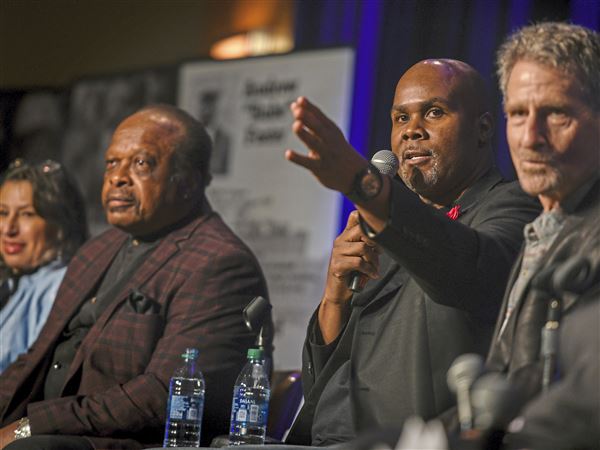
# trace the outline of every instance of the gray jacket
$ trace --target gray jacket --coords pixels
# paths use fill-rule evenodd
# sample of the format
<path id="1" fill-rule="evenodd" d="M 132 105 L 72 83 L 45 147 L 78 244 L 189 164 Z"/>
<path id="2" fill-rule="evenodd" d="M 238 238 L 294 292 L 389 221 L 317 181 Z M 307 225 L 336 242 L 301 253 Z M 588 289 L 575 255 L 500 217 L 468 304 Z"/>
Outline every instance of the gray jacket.
<path id="1" fill-rule="evenodd" d="M 541 330 L 546 321 L 549 299 L 541 290 L 532 289 L 530 282 L 517 303 L 517 307 L 507 323 L 503 332 L 500 331 L 507 306 L 509 293 L 519 273 L 521 260 L 521 255 L 513 268 L 486 365 L 489 370 L 506 373 L 515 388 L 519 389 L 523 402 L 535 396 L 541 389 L 542 365 L 540 359 Z M 538 272 L 552 266 L 557 267 L 575 257 L 586 257 L 597 275 L 600 264 L 600 237 L 597 226 L 600 222 L 600 179 L 597 178 L 574 208 L 566 211 L 569 215 L 565 224 L 551 247 L 548 251 Z M 586 288 L 584 292 L 566 292 L 562 299 L 562 314 L 567 317 L 583 299 L 587 299 L 592 290 Z M 594 279 L 587 284 L 597 285 L 600 280 Z"/>

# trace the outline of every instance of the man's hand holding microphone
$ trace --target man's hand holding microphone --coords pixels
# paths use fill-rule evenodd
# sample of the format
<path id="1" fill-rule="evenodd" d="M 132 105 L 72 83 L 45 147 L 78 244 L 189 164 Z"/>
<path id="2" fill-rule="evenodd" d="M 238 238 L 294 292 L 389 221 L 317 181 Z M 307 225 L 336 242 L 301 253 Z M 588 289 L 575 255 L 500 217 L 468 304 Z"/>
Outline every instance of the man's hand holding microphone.
<path id="1" fill-rule="evenodd" d="M 380 250 L 376 244 L 368 239 L 363 233 L 359 224 L 359 216 L 358 211 L 353 211 L 349 216 L 346 227 L 342 233 L 335 239 L 330 259 L 325 289 L 319 310 L 319 323 L 323 339 L 325 344 L 332 342 L 343 328 L 350 314 L 350 301 L 354 292 L 350 289 L 351 280 L 357 275 L 363 285 L 370 279 L 377 279 L 379 275 L 379 258 Z"/>
<path id="2" fill-rule="evenodd" d="M 376 244 L 365 235 L 359 222 L 359 215 L 373 231 L 378 232 L 384 228 L 389 214 L 390 177 L 395 175 L 398 169 L 398 160 L 392 152 L 386 150 L 378 152 L 370 163 L 351 146 L 337 125 L 305 97 L 300 97 L 289 106 L 294 119 L 292 130 L 308 149 L 306 156 L 288 148 L 285 158 L 310 171 L 322 185 L 342 193 L 356 204 L 358 211 L 351 212 L 345 229 L 335 240 L 330 260 L 325 290 L 318 313 L 320 330 L 325 344 L 330 344 L 339 334 L 350 316 L 352 292 L 359 292 L 367 281 L 379 277 L 379 250 Z"/>

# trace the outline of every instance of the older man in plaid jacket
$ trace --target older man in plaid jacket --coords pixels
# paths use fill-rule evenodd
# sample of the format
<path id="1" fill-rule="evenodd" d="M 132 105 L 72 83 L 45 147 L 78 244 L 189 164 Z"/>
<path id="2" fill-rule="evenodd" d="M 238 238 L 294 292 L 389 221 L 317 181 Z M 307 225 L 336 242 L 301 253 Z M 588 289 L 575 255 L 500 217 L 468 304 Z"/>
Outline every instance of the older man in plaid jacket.
<path id="1" fill-rule="evenodd" d="M 257 261 L 251 252 L 211 209 L 204 195 L 204 190 L 210 179 L 208 168 L 211 144 L 203 126 L 182 111 L 164 104 L 145 108 L 124 120 L 116 130 L 107 153 L 102 199 L 107 218 L 113 228 L 87 243 L 72 260 L 47 323 L 35 345 L 3 373 L 0 382 L 1 446 L 9 444 L 10 449 L 56 449 L 135 448 L 161 443 L 164 425 L 169 377 L 181 363 L 180 355 L 188 346 L 200 349 L 199 363 L 206 378 L 206 398 L 203 428 L 203 443 L 226 431 L 233 383 L 244 362 L 245 349 L 253 344 L 254 336 L 243 325 L 242 310 L 255 295 L 267 296 L 266 284 Z"/>

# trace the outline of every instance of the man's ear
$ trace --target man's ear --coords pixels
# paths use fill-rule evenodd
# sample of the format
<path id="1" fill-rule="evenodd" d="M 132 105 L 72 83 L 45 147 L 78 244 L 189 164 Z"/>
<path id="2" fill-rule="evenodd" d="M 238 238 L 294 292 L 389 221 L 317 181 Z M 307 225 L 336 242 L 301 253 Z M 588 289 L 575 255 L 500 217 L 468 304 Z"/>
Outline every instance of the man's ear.
<path id="1" fill-rule="evenodd" d="M 175 173 L 170 177 L 170 181 L 175 185 L 177 197 L 181 199 L 188 200 L 192 198 L 198 187 L 197 184 L 199 182 L 190 176 L 185 176 L 179 173 Z"/>
<path id="2" fill-rule="evenodd" d="M 479 147 L 487 146 L 490 142 L 493 135 L 494 127 L 492 115 L 488 112 L 484 112 L 478 119 L 478 143 Z"/>

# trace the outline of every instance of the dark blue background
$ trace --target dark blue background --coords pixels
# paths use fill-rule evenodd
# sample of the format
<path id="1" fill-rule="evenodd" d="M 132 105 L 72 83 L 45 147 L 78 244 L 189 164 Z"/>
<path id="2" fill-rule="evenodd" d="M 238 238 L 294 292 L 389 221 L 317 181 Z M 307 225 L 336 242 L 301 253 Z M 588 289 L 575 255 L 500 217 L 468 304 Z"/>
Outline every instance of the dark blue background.
<path id="1" fill-rule="evenodd" d="M 349 140 L 357 150 L 369 157 L 378 150 L 390 147 L 390 122 L 389 113 L 396 84 L 402 73 L 419 60 L 430 58 L 451 58 L 465 61 L 479 70 L 488 81 L 488 87 L 496 115 L 495 149 L 497 165 L 506 177 L 515 177 L 504 133 L 505 125 L 495 71 L 495 52 L 506 36 L 516 29 L 533 22 L 548 20 L 567 21 L 598 30 L 600 25 L 600 0 L 304 0 L 296 4 L 295 45 L 297 50 L 349 44 L 356 49 L 355 82 L 351 126 Z M 352 204 L 345 200 L 340 227 L 345 225 L 347 215 L 353 208 Z"/>

